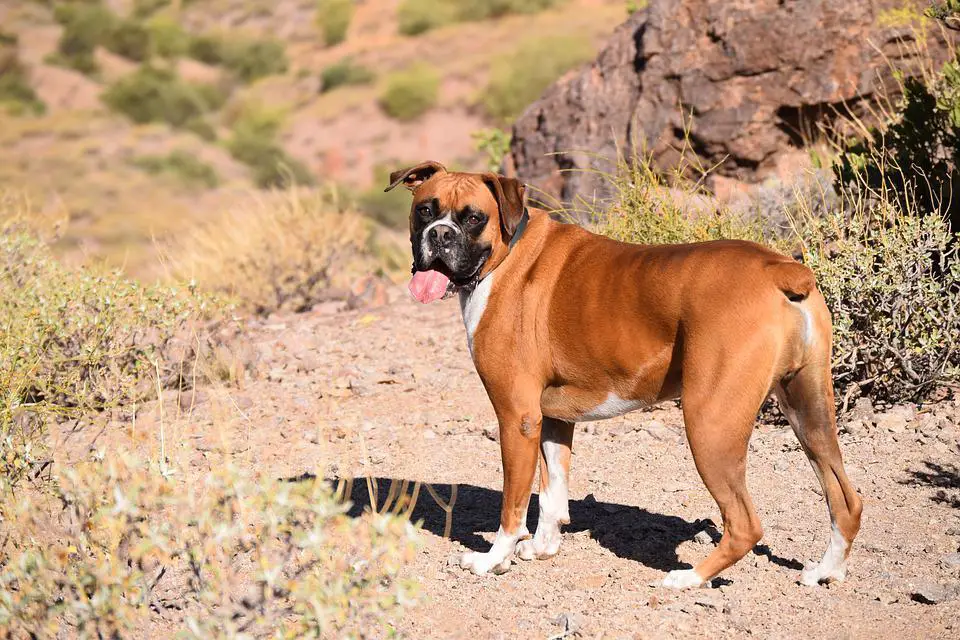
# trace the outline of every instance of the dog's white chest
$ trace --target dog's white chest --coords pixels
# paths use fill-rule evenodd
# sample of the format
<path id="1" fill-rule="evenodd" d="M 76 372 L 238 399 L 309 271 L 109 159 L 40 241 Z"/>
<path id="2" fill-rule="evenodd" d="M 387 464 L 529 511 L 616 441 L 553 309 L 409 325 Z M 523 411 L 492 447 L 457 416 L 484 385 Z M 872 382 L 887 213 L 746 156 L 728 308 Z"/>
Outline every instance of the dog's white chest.
<path id="1" fill-rule="evenodd" d="M 492 287 L 494 274 L 492 273 L 480 281 L 471 291 L 464 290 L 460 292 L 460 304 L 467 335 L 468 347 L 472 356 L 474 335 L 485 310 Z"/>

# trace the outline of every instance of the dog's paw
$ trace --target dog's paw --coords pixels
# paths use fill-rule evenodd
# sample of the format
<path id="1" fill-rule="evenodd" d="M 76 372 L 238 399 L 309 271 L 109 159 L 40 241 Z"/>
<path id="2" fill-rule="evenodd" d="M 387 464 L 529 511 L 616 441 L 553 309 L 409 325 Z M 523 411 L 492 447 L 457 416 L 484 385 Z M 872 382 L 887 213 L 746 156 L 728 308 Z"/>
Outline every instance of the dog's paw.
<path id="1" fill-rule="evenodd" d="M 461 557 L 460 564 L 461 568 L 471 571 L 475 575 L 484 575 L 488 573 L 492 573 L 498 575 L 504 573 L 509 569 L 511 562 L 510 557 L 502 558 L 491 553 L 467 552 Z"/>
<path id="2" fill-rule="evenodd" d="M 846 567 L 845 563 L 838 566 L 823 566 L 828 563 L 822 562 L 818 564 L 805 566 L 800 575 L 799 579 L 799 583 L 806 586 L 815 586 L 832 582 L 840 582 L 844 581 L 846 574 Z"/>
<path id="3" fill-rule="evenodd" d="M 520 541 L 517 545 L 516 552 L 516 556 L 523 560 L 547 559 L 554 556 L 558 553 L 560 544 L 560 539 L 558 535 L 557 538 L 544 540 L 535 537 L 530 539 Z"/>
<path id="4" fill-rule="evenodd" d="M 694 569 L 687 569 L 683 570 L 676 570 L 670 571 L 661 584 L 666 588 L 678 590 L 700 587 L 704 586 L 706 583 Z"/>

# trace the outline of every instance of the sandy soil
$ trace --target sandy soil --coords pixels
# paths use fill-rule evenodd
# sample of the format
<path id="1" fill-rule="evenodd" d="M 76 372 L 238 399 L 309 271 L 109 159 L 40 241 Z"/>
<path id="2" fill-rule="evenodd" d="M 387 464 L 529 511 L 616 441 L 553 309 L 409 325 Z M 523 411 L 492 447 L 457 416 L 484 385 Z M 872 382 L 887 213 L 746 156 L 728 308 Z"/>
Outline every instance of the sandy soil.
<path id="1" fill-rule="evenodd" d="M 842 443 L 849 474 L 865 500 L 864 520 L 846 582 L 818 588 L 801 587 L 796 581 L 803 563 L 821 557 L 828 535 L 828 516 L 817 482 L 790 430 L 779 424 L 760 424 L 750 446 L 749 484 L 767 534 L 760 546 L 709 588 L 677 593 L 657 586 L 667 571 L 702 559 L 718 538 L 719 512 L 699 480 L 684 439 L 680 410 L 672 404 L 605 422 L 577 425 L 571 481 L 571 525 L 565 527 L 560 554 L 551 560 L 516 563 L 504 576 L 475 577 L 455 565 L 464 550 L 485 550 L 498 526 L 501 477 L 496 421 L 468 355 L 457 303 L 452 300 L 422 308 L 391 290 L 392 304 L 374 310 L 342 311 L 332 302 L 307 314 L 255 321 L 234 350 L 253 360 L 254 378 L 236 388 L 200 389 L 186 419 L 172 420 L 172 405 L 166 408 L 168 445 L 191 473 L 208 470 L 227 451 L 236 461 L 280 478 L 315 472 L 330 478 L 377 477 L 381 504 L 392 479 L 429 482 L 444 499 L 457 487 L 450 537 L 444 538 L 445 514 L 424 489 L 413 517 L 423 521 L 423 546 L 406 573 L 422 584 L 422 602 L 393 621 L 405 637 L 742 637 L 958 637 L 960 629 L 960 481 L 957 468 L 960 403 L 950 401 L 924 408 L 900 407 L 880 415 L 865 407 L 843 424 Z M 357 480 L 353 494 L 356 514 L 367 504 L 366 486 Z M 138 432 L 148 433 L 157 408 L 140 414 Z M 118 426 L 97 437 L 121 441 L 129 431 Z M 538 518 L 535 497 L 529 515 L 531 532 Z M 71 447 L 80 455 L 90 444 L 78 440 Z"/>

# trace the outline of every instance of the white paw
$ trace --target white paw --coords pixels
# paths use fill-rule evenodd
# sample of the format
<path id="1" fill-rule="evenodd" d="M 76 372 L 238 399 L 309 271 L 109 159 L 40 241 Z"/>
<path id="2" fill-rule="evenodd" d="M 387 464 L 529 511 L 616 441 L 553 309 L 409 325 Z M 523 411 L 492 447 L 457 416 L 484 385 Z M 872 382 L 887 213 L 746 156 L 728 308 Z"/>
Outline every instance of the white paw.
<path id="1" fill-rule="evenodd" d="M 694 569 L 687 569 L 683 570 L 676 570 L 670 571 L 663 581 L 663 586 L 667 588 L 678 590 L 703 586 L 706 583 Z"/>
<path id="2" fill-rule="evenodd" d="M 560 539 L 558 535 L 555 539 L 551 539 L 543 540 L 536 537 L 521 541 L 517 544 L 516 553 L 517 557 L 523 560 L 546 559 L 552 557 L 558 553 L 560 544 Z"/>
<path id="3" fill-rule="evenodd" d="M 509 569 L 511 562 L 509 557 L 502 559 L 498 553 L 495 557 L 493 553 L 467 552 L 462 557 L 460 561 L 461 568 L 469 570 L 476 575 L 484 575 L 490 572 L 497 574 L 505 573 Z"/>
<path id="4" fill-rule="evenodd" d="M 805 567 L 800 574 L 799 583 L 808 586 L 816 586 L 822 583 L 837 582 L 841 582 L 845 579 L 846 571 L 846 565 L 834 566 L 826 566 L 822 563 Z"/>

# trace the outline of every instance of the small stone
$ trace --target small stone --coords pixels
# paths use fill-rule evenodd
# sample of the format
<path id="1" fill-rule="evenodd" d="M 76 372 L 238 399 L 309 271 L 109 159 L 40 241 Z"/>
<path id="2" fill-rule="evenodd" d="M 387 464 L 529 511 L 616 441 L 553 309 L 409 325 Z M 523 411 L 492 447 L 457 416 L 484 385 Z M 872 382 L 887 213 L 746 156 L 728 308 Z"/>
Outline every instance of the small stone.
<path id="1" fill-rule="evenodd" d="M 565 612 L 550 621 L 562 628 L 565 636 L 569 634 L 575 634 L 580 629 L 581 625 L 577 615 L 572 613 Z"/>
<path id="2" fill-rule="evenodd" d="M 946 555 L 942 557 L 940 563 L 943 568 L 948 569 L 953 569 L 960 568 L 960 552 L 954 552 Z"/>
<path id="3" fill-rule="evenodd" d="M 906 429 L 908 425 L 915 417 L 915 410 L 912 406 L 906 405 L 899 405 L 889 409 L 887 412 L 877 415 L 875 419 L 878 428 L 893 433 L 903 433 Z"/>
<path id="4" fill-rule="evenodd" d="M 704 530 L 702 530 L 695 535 L 693 539 L 696 543 L 703 545 L 712 544 L 712 539 L 708 532 Z"/>
<path id="5" fill-rule="evenodd" d="M 910 595 L 913 600 L 920 603 L 933 605 L 942 603 L 957 597 L 956 589 L 938 583 L 928 582 L 918 584 L 911 590 Z"/>
<path id="6" fill-rule="evenodd" d="M 431 440 L 437 438 L 436 433 L 429 429 L 425 429 L 423 433 L 423 437 L 426 439 Z"/>
<path id="7" fill-rule="evenodd" d="M 693 603 L 704 608 L 720 611 L 723 607 L 723 603 L 722 596 L 712 591 L 704 591 L 696 596 Z"/>

